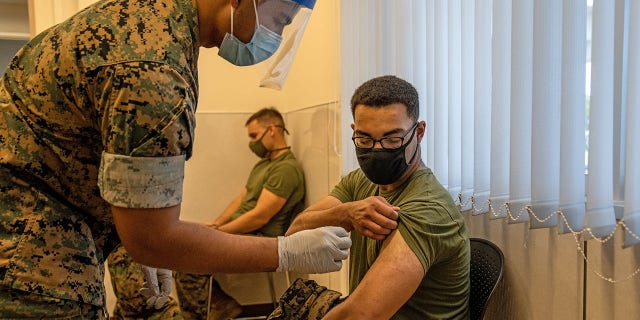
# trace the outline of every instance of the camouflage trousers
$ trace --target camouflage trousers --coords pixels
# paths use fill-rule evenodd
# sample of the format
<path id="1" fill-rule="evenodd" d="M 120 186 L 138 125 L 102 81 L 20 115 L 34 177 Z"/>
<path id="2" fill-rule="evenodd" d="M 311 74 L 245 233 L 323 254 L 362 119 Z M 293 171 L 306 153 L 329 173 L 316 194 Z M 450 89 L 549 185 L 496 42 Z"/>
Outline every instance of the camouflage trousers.
<path id="1" fill-rule="evenodd" d="M 101 320 L 109 318 L 105 308 L 89 304 L 81 303 L 75 301 L 67 300 L 11 289 L 0 285 L 0 319 L 42 319 L 49 318 L 74 320 L 95 319 Z"/>
<path id="2" fill-rule="evenodd" d="M 340 298 L 341 293 L 319 285 L 314 280 L 305 280 L 298 278 L 284 293 L 280 299 L 276 308 L 267 319 L 270 320 L 298 320 L 302 319 L 313 320 L 319 320 L 323 318 L 329 310 L 344 300 Z"/>
<path id="3" fill-rule="evenodd" d="M 129 320 L 138 319 L 163 320 L 180 320 L 184 319 L 182 315 L 177 301 L 171 297 L 161 309 L 154 309 L 146 306 L 146 299 L 139 293 L 139 289 L 143 286 L 145 280 L 139 264 L 133 261 L 129 256 L 123 246 L 120 246 L 108 256 L 108 267 L 114 292 L 117 300 L 112 319 L 124 319 Z"/>
<path id="4" fill-rule="evenodd" d="M 176 285 L 176 290 L 182 313 L 185 320 L 202 320 L 207 319 L 207 305 L 209 301 L 209 320 L 225 320 L 239 316 L 243 312 L 240 304 L 234 299 L 223 291 L 217 281 L 207 274 L 195 274 L 175 272 L 174 277 Z M 209 291 L 211 283 L 211 299 L 209 300 Z"/>

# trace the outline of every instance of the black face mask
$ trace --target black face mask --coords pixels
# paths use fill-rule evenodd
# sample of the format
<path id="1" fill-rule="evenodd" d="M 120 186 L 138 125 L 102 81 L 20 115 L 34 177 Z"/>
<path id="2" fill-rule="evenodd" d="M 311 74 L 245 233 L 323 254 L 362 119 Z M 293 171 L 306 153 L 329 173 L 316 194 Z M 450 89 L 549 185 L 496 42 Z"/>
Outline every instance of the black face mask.
<path id="1" fill-rule="evenodd" d="M 400 147 L 395 149 L 371 148 L 360 148 L 356 147 L 356 154 L 360 167 L 369 180 L 378 185 L 387 185 L 399 180 L 407 170 L 409 166 L 405 158 L 405 149 L 412 140 L 415 134 L 415 130 L 407 143 Z M 410 164 L 417 154 L 418 146 L 417 146 L 409 162 Z"/>
<path id="2" fill-rule="evenodd" d="M 266 147 L 262 142 L 262 140 L 266 134 L 269 130 L 268 128 L 257 141 L 249 142 L 249 147 L 253 153 L 254 152 L 259 158 L 265 158 L 269 152 L 270 151 Z"/>
<path id="3" fill-rule="evenodd" d="M 256 154 L 259 158 L 265 158 L 270 152 L 283 150 L 285 149 L 289 149 L 290 147 L 286 147 L 270 150 L 266 147 L 262 141 L 265 136 L 270 129 L 269 127 L 262 135 L 258 140 L 251 142 L 249 142 L 249 146 L 250 150 Z M 284 126 L 276 125 L 273 126 L 276 127 L 282 128 L 285 133 L 289 134 L 287 130 Z"/>

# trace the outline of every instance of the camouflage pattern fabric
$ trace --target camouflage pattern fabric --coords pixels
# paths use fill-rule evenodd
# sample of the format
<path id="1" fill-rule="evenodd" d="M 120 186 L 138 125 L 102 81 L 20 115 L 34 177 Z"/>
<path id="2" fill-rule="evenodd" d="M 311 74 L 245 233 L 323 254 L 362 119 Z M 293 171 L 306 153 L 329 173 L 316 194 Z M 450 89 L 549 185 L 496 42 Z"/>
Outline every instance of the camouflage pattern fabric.
<path id="1" fill-rule="evenodd" d="M 340 298 L 341 293 L 319 285 L 314 280 L 304 280 L 298 277 L 294 282 L 285 292 L 279 300 L 277 308 L 269 315 L 268 320 L 298 320 L 302 319 L 313 320 L 319 320 L 323 318 L 331 308 L 345 300 Z"/>
<path id="2" fill-rule="evenodd" d="M 113 288 L 117 301 L 113 313 L 113 319 L 120 320 L 148 319 L 151 320 L 182 320 L 183 318 L 177 301 L 170 296 L 166 304 L 162 308 L 157 310 L 146 306 L 146 300 L 139 292 L 145 281 L 144 277 L 139 264 L 135 263 L 130 257 L 123 246 L 119 246 L 116 250 L 109 255 L 107 262 Z"/>
<path id="3" fill-rule="evenodd" d="M 89 304 L 78 303 L 77 301 L 68 300 L 50 297 L 18 290 L 5 290 L 0 292 L 0 319 L 58 319 L 81 320 L 102 320 L 109 319 L 106 309 Z"/>
<path id="4" fill-rule="evenodd" d="M 149 157 L 190 156 L 193 143 L 197 97 L 198 24 L 196 10 L 191 0 L 103 0 L 94 4 L 60 24 L 49 29 L 34 38 L 16 54 L 0 81 L 0 221 L 0 294 L 4 295 L 17 290 L 104 307 L 105 301 L 103 262 L 119 242 L 108 205 L 101 197 L 97 184 L 102 152 L 134 157 Z"/>
<path id="5" fill-rule="evenodd" d="M 209 316 L 209 320 L 225 320 L 239 316 L 242 312 L 242 308 L 238 302 L 224 292 L 216 280 L 211 278 L 211 276 L 206 274 L 195 274 L 174 272 L 175 285 L 181 310 L 185 320 L 201 320 L 207 318 L 207 302 L 209 295 L 209 284 L 212 283 Z"/>
<path id="6" fill-rule="evenodd" d="M 102 198 L 114 206 L 128 208 L 165 208 L 181 204 L 182 199 L 182 182 L 184 178 L 184 156 L 162 157 L 133 157 L 114 154 L 103 152 L 98 181 Z"/>

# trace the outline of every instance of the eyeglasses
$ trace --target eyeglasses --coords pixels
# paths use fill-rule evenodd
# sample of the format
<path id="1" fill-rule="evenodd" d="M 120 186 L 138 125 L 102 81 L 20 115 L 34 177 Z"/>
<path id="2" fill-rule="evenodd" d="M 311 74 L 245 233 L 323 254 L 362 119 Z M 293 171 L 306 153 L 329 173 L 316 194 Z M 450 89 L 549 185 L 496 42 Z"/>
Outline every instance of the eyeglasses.
<path id="1" fill-rule="evenodd" d="M 380 139 L 374 139 L 370 137 L 362 137 L 358 136 L 352 137 L 352 142 L 353 140 L 355 146 L 359 148 L 370 149 L 374 147 L 378 141 L 383 149 L 394 149 L 402 147 L 405 137 L 411 132 L 415 132 L 415 127 L 416 129 L 418 123 L 417 122 L 401 137 L 384 137 Z"/>

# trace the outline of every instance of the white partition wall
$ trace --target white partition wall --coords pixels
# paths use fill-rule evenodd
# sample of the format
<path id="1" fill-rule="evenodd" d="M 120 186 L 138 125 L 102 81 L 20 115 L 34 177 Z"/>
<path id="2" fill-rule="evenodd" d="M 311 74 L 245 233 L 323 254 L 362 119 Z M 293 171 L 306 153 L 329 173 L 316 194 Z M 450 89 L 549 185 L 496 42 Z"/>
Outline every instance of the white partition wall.
<path id="1" fill-rule="evenodd" d="M 196 135 L 192 158 L 186 162 L 181 215 L 182 220 L 205 223 L 213 221 L 224 209 L 229 202 L 241 192 L 252 167 L 259 159 L 249 150 L 247 131 L 244 125 L 251 113 L 196 113 Z"/>
<path id="2" fill-rule="evenodd" d="M 340 128 L 336 126 L 340 121 L 339 107 L 338 102 L 334 102 L 286 113 L 286 120 L 288 128 L 291 133 L 290 140 L 293 152 L 302 164 L 305 175 L 307 195 L 307 203 L 311 204 L 326 196 L 340 179 L 341 158 L 340 143 Z M 344 294 L 348 294 L 347 263 L 343 263 L 343 270 L 329 274 L 317 275 L 310 275 L 309 278 L 314 279 L 319 283 L 332 289 L 340 291 Z"/>
<path id="3" fill-rule="evenodd" d="M 30 27 L 30 33 L 32 37 L 54 25 L 63 21 L 80 10 L 97 1 L 98 0 L 28 0 L 29 5 Z"/>
<path id="4" fill-rule="evenodd" d="M 29 20 L 27 3 L 21 0 L 0 0 L 0 74 L 3 74 L 8 63 L 15 54 L 29 39 Z"/>

